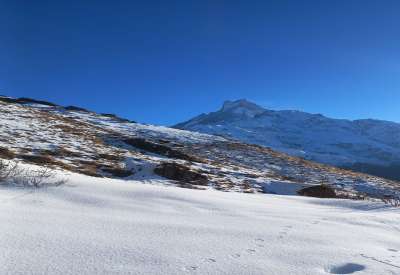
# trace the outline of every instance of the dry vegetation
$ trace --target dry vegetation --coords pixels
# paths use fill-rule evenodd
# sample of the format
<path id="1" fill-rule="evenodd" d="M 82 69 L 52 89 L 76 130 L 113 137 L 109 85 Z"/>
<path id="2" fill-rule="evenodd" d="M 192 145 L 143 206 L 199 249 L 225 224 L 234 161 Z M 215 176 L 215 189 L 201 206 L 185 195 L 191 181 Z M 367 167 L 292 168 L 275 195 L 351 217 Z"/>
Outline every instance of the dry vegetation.
<path id="1" fill-rule="evenodd" d="M 36 168 L 25 168 L 17 162 L 13 161 L 7 161 L 0 160 L 0 185 L 8 185 L 26 187 L 31 187 L 38 188 L 46 186 L 58 186 L 65 183 L 65 180 L 57 180 L 55 177 L 55 173 L 53 170 L 46 166 Z"/>
<path id="2" fill-rule="evenodd" d="M 382 200 L 384 203 L 389 205 L 393 207 L 400 207 L 400 200 L 399 198 L 395 198 L 388 196 L 389 197 L 384 197 Z"/>

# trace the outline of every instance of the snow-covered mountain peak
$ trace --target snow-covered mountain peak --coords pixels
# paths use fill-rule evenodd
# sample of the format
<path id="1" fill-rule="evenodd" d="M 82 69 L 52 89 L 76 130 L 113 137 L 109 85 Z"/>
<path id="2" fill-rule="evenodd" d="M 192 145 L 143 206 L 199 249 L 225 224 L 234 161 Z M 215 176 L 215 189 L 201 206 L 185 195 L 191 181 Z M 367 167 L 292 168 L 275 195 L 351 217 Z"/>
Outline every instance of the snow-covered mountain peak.
<path id="1" fill-rule="evenodd" d="M 229 112 L 234 114 L 241 115 L 248 117 L 254 117 L 257 115 L 264 113 L 267 110 L 254 103 L 250 102 L 245 99 L 239 99 L 241 100 L 231 101 L 225 101 L 222 108 L 221 108 L 220 112 Z"/>

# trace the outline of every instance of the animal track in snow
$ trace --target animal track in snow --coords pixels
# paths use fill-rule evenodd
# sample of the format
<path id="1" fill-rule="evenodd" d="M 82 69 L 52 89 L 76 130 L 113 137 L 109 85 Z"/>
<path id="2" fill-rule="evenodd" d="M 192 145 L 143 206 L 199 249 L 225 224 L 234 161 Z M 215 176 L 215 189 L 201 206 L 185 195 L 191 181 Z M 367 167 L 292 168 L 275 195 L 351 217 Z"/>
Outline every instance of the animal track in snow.
<path id="1" fill-rule="evenodd" d="M 261 238 L 257 238 L 256 240 L 255 238 L 256 245 L 259 247 L 265 247 L 265 245 L 264 244 L 265 240 Z"/>
<path id="2" fill-rule="evenodd" d="M 232 258 L 236 258 L 236 259 L 241 257 L 241 255 L 237 253 L 236 254 L 232 254 L 231 256 Z"/>
<path id="3" fill-rule="evenodd" d="M 194 271 L 198 269 L 200 267 L 196 266 L 187 266 L 189 267 L 185 267 L 184 270 L 187 271 Z"/>
<path id="4" fill-rule="evenodd" d="M 246 251 L 251 254 L 257 253 L 256 252 L 256 250 L 254 249 L 247 249 Z"/>
<path id="5" fill-rule="evenodd" d="M 381 260 L 374 257 L 369 256 L 364 254 L 360 254 L 362 257 L 379 263 L 383 264 L 400 269 L 400 265 L 392 264 L 390 260 Z M 393 255 L 392 258 L 394 258 Z"/>
<path id="6" fill-rule="evenodd" d="M 287 225 L 289 226 L 284 226 L 284 229 L 279 232 L 279 236 L 278 237 L 279 239 L 283 239 L 289 232 L 293 227 L 294 226 Z"/>

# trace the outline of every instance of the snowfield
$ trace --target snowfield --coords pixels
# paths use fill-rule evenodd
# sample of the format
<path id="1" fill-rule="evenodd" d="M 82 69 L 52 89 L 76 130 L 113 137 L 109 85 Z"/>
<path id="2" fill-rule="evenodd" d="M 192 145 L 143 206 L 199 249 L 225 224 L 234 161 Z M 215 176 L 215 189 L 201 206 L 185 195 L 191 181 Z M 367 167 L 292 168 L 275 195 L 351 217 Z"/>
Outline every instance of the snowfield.
<path id="1" fill-rule="evenodd" d="M 0 274 L 269 274 L 400 274 L 400 209 L 391 208 L 378 203 L 342 200 L 328 200 L 291 196 L 221 192 L 213 190 L 202 191 L 165 186 L 165 180 L 124 181 L 115 179 L 97 178 L 72 173 L 64 176 L 70 179 L 66 185 L 44 189 L 24 189 L 0 187 Z"/>

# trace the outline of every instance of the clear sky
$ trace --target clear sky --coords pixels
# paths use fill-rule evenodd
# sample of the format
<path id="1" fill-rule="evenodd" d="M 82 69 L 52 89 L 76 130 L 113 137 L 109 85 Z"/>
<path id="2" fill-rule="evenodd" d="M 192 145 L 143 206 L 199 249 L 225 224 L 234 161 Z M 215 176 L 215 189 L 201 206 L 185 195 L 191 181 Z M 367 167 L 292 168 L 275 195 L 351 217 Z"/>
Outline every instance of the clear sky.
<path id="1" fill-rule="evenodd" d="M 277 109 L 296 109 L 341 118 L 375 118 L 400 121 L 400 0 L 329 0 L 257 1 L 213 0 L 189 1 L 81 0 L 34 1 L 0 0 L 0 94 L 39 98 L 65 105 L 77 105 L 101 112 L 114 113 L 137 121 L 171 125 L 201 113 L 216 110 L 224 100 L 246 98 L 267 107 Z"/>

